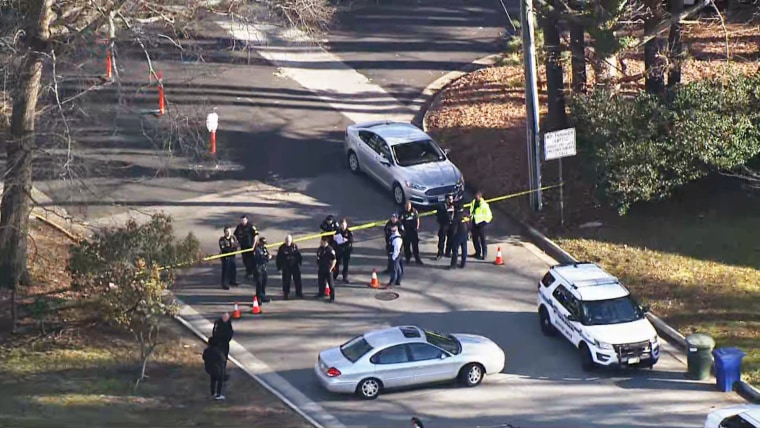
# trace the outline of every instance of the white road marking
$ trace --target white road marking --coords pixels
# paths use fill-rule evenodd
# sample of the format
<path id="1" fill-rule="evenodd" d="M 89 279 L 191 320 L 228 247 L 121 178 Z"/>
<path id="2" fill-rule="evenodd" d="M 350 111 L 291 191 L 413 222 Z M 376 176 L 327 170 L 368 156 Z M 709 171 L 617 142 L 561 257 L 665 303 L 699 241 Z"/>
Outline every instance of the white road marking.
<path id="1" fill-rule="evenodd" d="M 220 19 L 214 23 L 227 31 L 233 38 L 253 45 L 258 53 L 277 67 L 280 74 L 293 80 L 312 92 L 349 119 L 356 123 L 386 119 L 409 122 L 413 117 L 413 111 L 401 103 L 379 86 L 370 82 L 368 78 L 342 62 L 340 58 L 316 46 L 309 46 L 309 38 L 297 30 L 286 31 L 271 25 L 254 25 Z"/>

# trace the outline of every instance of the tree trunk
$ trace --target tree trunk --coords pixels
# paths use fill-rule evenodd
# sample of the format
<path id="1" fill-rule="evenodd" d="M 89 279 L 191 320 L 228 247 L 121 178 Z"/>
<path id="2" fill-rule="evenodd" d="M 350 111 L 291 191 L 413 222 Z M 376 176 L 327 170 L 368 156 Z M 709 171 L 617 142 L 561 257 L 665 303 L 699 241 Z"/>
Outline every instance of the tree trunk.
<path id="1" fill-rule="evenodd" d="M 670 65 L 668 75 L 667 87 L 671 88 L 681 83 L 681 69 L 683 58 L 683 53 L 681 35 L 681 24 L 678 18 L 683 11 L 684 5 L 684 0 L 670 0 L 670 6 L 671 17 L 677 17 L 673 19 L 669 32 L 668 43 Z"/>
<path id="2" fill-rule="evenodd" d="M 566 127 L 567 118 L 565 104 L 563 70 L 561 62 L 561 45 L 560 34 L 558 26 L 559 24 L 555 14 L 550 12 L 542 21 L 542 25 L 544 34 L 544 43 L 546 51 L 545 57 L 548 105 L 548 126 L 550 130 L 562 129 Z"/>
<path id="3" fill-rule="evenodd" d="M 587 77 L 586 73 L 585 50 L 585 31 L 583 26 L 573 22 L 570 26 L 570 48 L 572 56 L 571 60 L 572 68 L 572 88 L 574 93 L 582 93 L 586 91 Z"/>
<path id="4" fill-rule="evenodd" d="M 52 17 L 52 7 L 54 0 L 35 0 L 29 10 L 26 37 L 27 50 L 21 62 L 18 85 L 14 89 L 10 133 L 10 137 L 6 144 L 7 160 L 3 194 L 0 203 L 0 287 L 16 290 L 19 285 L 28 284 L 30 279 L 27 267 L 27 245 L 28 219 L 31 205 L 32 169 L 32 158 L 35 145 L 35 116 L 40 89 L 43 63 L 43 53 L 48 49 L 50 38 L 50 24 Z"/>
<path id="5" fill-rule="evenodd" d="M 11 291 L 11 333 L 14 334 L 17 332 L 18 324 L 18 315 L 17 296 L 17 292 L 14 288 Z"/>
<path id="6" fill-rule="evenodd" d="M 665 74 L 664 65 L 661 57 L 663 45 L 661 37 L 655 37 L 645 43 L 644 49 L 645 83 L 646 91 L 651 94 L 662 94 L 665 87 Z M 659 16 L 650 16 L 645 23 L 645 30 L 651 30 L 659 21 Z"/>

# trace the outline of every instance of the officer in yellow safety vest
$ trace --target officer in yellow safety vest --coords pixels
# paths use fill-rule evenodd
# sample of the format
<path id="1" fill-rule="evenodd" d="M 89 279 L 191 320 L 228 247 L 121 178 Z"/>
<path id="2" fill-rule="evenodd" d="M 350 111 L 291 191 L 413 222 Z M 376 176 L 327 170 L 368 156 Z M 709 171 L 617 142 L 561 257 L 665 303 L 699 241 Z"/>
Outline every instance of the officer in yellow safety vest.
<path id="1" fill-rule="evenodd" d="M 475 195 L 475 199 L 472 203 L 471 209 L 472 215 L 472 225 L 471 230 L 475 252 L 473 257 L 477 259 L 485 260 L 487 256 L 487 246 L 485 234 L 487 225 L 492 221 L 493 216 L 489 205 L 483 197 L 482 191 L 478 191 Z"/>

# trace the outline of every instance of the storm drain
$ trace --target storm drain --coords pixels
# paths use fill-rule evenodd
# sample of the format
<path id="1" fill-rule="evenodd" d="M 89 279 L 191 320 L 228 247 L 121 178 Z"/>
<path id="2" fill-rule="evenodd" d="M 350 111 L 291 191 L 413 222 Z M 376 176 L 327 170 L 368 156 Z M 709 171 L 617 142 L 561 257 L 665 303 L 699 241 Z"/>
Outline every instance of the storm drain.
<path id="1" fill-rule="evenodd" d="M 386 301 L 390 301 L 399 298 L 399 294 L 394 292 L 384 291 L 386 292 L 380 292 L 375 295 L 376 300 Z"/>

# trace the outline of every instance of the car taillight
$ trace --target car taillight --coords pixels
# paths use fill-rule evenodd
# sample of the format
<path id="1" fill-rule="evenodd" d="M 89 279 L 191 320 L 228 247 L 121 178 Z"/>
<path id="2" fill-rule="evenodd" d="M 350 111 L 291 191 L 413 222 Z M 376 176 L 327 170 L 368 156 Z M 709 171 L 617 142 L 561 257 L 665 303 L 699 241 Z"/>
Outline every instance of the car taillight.
<path id="1" fill-rule="evenodd" d="M 332 367 L 328 369 L 326 373 L 328 377 L 336 377 L 341 375 L 341 372 L 337 369 L 333 367 Z"/>

